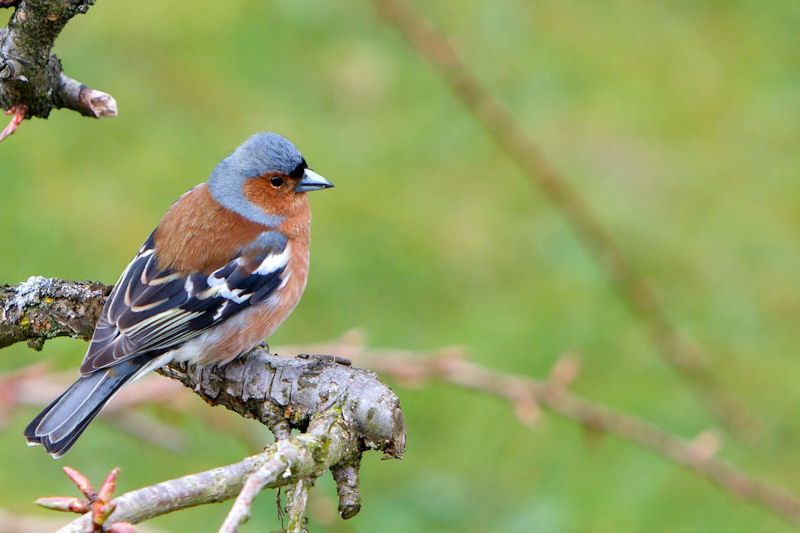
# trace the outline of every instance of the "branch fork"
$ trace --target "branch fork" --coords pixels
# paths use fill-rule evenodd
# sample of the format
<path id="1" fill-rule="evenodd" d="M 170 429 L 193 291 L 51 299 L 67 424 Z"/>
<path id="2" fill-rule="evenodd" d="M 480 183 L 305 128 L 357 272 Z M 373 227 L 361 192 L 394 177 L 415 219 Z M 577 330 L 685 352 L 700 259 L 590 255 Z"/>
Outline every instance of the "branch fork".
<path id="1" fill-rule="evenodd" d="M 237 498 L 222 531 L 235 531 L 247 519 L 254 497 L 265 488 L 287 487 L 289 531 L 304 531 L 308 491 L 316 478 L 331 470 L 337 483 L 340 516 L 346 519 L 356 515 L 362 504 L 358 489 L 358 468 L 363 453 L 369 450 L 381 451 L 387 458 L 402 458 L 405 448 L 405 424 L 398 397 L 371 372 L 351 365 L 349 360 L 336 356 L 303 354 L 296 358 L 276 356 L 259 347 L 243 357 L 221 367 L 173 363 L 159 369 L 158 373 L 182 383 L 210 405 L 220 405 L 244 417 L 261 422 L 273 432 L 277 441 L 262 452 L 238 463 L 168 481 L 124 494 L 104 503 L 102 525 L 107 528 L 123 522 L 133 524 L 183 508 Z M 0 286 L 0 348 L 23 341 L 40 350 L 46 340 L 61 336 L 89 339 L 110 288 L 101 284 L 32 277 L 18 286 Z M 95 526 L 97 511 L 87 512 L 60 531 L 84 532 Z M 61 510 L 85 510 L 75 498 L 46 502 Z M 83 489 L 90 485 L 77 477 Z"/>
<path id="2" fill-rule="evenodd" d="M 184 364 L 170 364 L 158 372 L 180 381 L 209 403 L 223 406 L 245 417 L 259 420 L 275 433 L 277 441 L 262 452 L 237 463 L 167 481 L 119 496 L 111 502 L 115 507 L 105 522 L 109 525 L 124 522 L 135 524 L 160 515 L 193 506 L 237 498 L 220 531 L 235 532 L 248 519 L 254 499 L 265 488 L 288 487 L 289 531 L 304 531 L 307 493 L 314 480 L 330 469 L 337 483 L 341 518 L 352 518 L 360 508 L 357 471 L 363 451 L 371 449 L 383 452 L 385 457 L 401 458 L 405 448 L 405 427 L 397 396 L 371 372 L 337 363 L 326 357 L 290 358 L 271 355 L 257 348 L 245 357 L 220 368 L 200 367 Z M 59 531 L 76 533 L 86 531 L 92 520 L 89 512 Z M 301 429 L 300 434 L 291 434 L 292 429 Z"/>

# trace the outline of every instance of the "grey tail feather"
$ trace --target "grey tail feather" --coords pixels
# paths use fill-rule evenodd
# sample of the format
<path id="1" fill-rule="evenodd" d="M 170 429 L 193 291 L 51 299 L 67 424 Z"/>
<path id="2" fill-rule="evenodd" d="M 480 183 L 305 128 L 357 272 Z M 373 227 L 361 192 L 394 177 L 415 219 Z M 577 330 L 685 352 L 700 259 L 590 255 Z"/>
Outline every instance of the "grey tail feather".
<path id="1" fill-rule="evenodd" d="M 67 452 L 93 419 L 114 394 L 144 366 L 145 361 L 135 358 L 81 377 L 60 396 L 31 421 L 23 433 L 30 445 L 41 444 L 49 454 L 56 458 L 60 457 Z"/>

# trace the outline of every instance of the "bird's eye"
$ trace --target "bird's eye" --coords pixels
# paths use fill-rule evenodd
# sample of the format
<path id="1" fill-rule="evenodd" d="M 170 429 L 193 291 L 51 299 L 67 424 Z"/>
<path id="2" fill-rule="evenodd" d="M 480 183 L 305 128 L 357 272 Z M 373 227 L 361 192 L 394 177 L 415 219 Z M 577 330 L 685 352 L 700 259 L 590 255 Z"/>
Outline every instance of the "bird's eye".
<path id="1" fill-rule="evenodd" d="M 279 177 L 275 176 L 277 177 L 272 177 L 270 181 L 272 186 L 276 188 L 277 188 L 281 187 L 284 183 L 284 182 L 283 178 Z"/>

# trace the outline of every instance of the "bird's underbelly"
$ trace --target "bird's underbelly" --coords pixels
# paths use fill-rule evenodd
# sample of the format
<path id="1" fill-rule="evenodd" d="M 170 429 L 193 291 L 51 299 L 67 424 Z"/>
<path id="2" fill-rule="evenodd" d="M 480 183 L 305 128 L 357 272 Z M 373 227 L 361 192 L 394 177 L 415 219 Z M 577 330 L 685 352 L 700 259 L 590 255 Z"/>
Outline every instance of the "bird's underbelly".
<path id="1" fill-rule="evenodd" d="M 203 365 L 210 364 L 224 364 L 256 346 L 275 331 L 285 317 L 276 317 L 268 310 L 255 308 L 248 310 L 205 333 L 176 350 L 172 351 L 171 361 L 182 362 L 186 361 Z"/>

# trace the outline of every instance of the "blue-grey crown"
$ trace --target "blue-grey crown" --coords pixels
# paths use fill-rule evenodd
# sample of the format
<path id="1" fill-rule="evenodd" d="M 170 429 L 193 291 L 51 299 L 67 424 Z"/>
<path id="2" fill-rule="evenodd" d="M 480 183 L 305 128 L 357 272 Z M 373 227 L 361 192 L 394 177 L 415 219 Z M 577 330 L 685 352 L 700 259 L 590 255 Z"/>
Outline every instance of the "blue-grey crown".
<path id="1" fill-rule="evenodd" d="M 287 175 L 305 163 L 298 149 L 287 139 L 276 133 L 263 132 L 253 135 L 238 147 L 233 153 L 218 164 L 209 177 L 209 186 L 212 196 L 225 207 L 255 222 L 271 226 L 279 225 L 281 217 L 267 214 L 246 199 L 243 192 L 244 185 L 247 180 L 271 172 L 279 172 Z"/>
<path id="2" fill-rule="evenodd" d="M 303 162 L 303 157 L 293 143 L 279 134 L 265 132 L 253 135 L 235 150 L 228 159 L 234 164 L 238 165 L 244 173 L 250 174 L 250 178 L 270 172 L 280 172 L 284 174 L 289 174 Z"/>

